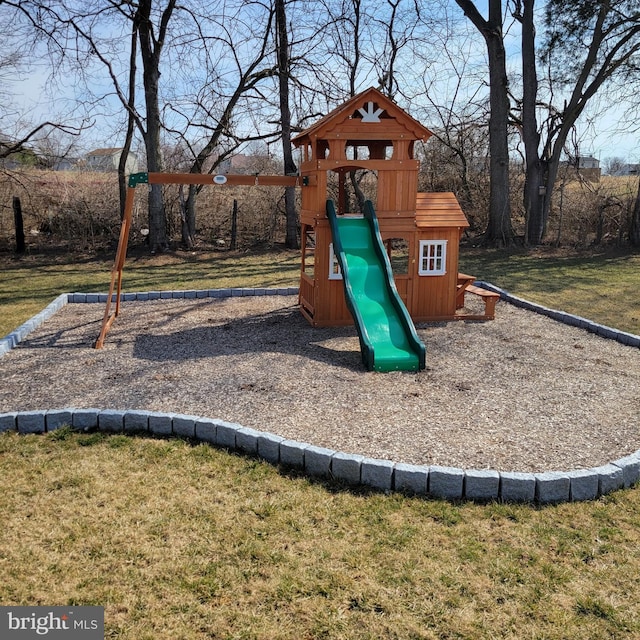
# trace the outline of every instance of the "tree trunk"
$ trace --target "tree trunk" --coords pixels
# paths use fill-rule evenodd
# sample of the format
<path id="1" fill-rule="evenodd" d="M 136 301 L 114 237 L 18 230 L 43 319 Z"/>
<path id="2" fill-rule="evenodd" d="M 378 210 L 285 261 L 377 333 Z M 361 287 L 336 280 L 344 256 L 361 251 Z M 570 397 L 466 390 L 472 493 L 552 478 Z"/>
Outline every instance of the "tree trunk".
<path id="1" fill-rule="evenodd" d="M 167 5 L 162 14 L 158 35 L 154 34 L 151 19 L 152 0 L 141 0 L 138 11 L 140 51 L 143 67 L 143 79 L 146 113 L 146 134 L 144 138 L 148 173 L 161 172 L 163 168 L 162 155 L 160 145 L 161 122 L 159 100 L 160 59 L 168 24 L 177 0 L 168 0 Z M 169 245 L 166 226 L 166 216 L 161 185 L 150 185 L 148 202 L 149 220 L 149 245 L 152 253 L 167 249 Z"/>
<path id="2" fill-rule="evenodd" d="M 511 221 L 508 136 L 509 102 L 507 93 L 508 83 L 506 68 L 506 57 L 502 35 L 501 24 L 499 32 L 493 29 L 486 35 L 489 62 L 490 80 L 490 117 L 489 124 L 490 142 L 490 200 L 489 221 L 484 236 L 485 243 L 506 246 L 513 244 L 514 236 Z M 492 6 L 499 5 L 492 11 L 500 13 L 501 2 L 497 0 L 490 0 L 490 15 Z"/>
<path id="3" fill-rule="evenodd" d="M 127 121 L 127 129 L 123 149 L 119 159 L 118 170 L 118 176 L 120 207 L 120 215 L 121 221 L 124 217 L 127 187 L 126 170 L 129 153 L 131 149 L 136 122 L 134 114 L 136 93 L 136 83 L 137 67 L 136 63 L 137 55 L 138 21 L 134 19 L 132 23 L 129 66 L 129 81 L 127 101 L 128 102 Z"/>
<path id="4" fill-rule="evenodd" d="M 538 87 L 536 63 L 534 12 L 535 0 L 523 0 L 523 11 L 520 17 L 521 21 L 523 94 L 522 113 L 522 136 L 525 153 L 525 168 L 524 207 L 526 219 L 525 244 L 539 244 L 546 226 L 544 219 L 545 180 L 543 176 L 545 168 L 540 158 L 539 148 L 540 142 L 536 110 Z"/>
<path id="5" fill-rule="evenodd" d="M 350 181 L 354 192 L 358 209 L 356 210 L 360 213 L 364 213 L 364 209 L 366 197 L 361 187 L 357 178 L 357 172 L 353 169 L 349 174 Z"/>
<path id="6" fill-rule="evenodd" d="M 182 228 L 182 243 L 186 246 L 191 247 L 195 243 L 196 227 L 196 203 L 198 191 L 198 185 L 189 185 L 187 191 L 187 196 L 185 200 L 183 210 L 184 220 Z"/>
<path id="7" fill-rule="evenodd" d="M 462 8 L 465 14 L 483 36 L 487 47 L 489 66 L 490 102 L 489 134 L 490 162 L 490 201 L 488 226 L 484 234 L 484 243 L 489 244 L 507 246 L 513 244 L 514 237 L 511 218 L 509 174 L 508 132 L 509 112 L 508 81 L 506 66 L 506 54 L 504 44 L 501 0 L 489 0 L 489 19 L 485 20 L 471 0 L 456 0 L 457 4 Z"/>
<path id="8" fill-rule="evenodd" d="M 190 223 L 189 211 L 184 193 L 184 185 L 179 185 L 179 200 L 181 220 L 181 238 L 183 246 L 188 249 L 192 249 L 195 244 L 195 232 Z"/>
<path id="9" fill-rule="evenodd" d="M 144 77 L 144 82 L 147 111 L 147 133 L 145 141 L 145 145 L 147 160 L 147 168 L 150 173 L 162 171 L 163 166 L 160 145 L 160 113 L 158 103 L 158 84 L 159 74 L 157 67 L 151 69 L 145 68 Z M 150 249 L 153 253 L 165 250 L 169 246 L 166 228 L 166 216 L 161 185 L 154 184 L 150 185 L 148 201 L 149 225 L 149 241 Z"/>
<path id="10" fill-rule="evenodd" d="M 297 167 L 294 161 L 291 140 L 291 118 L 289 102 L 289 48 L 285 7 L 285 0 L 276 0 L 275 4 L 276 20 L 276 35 L 279 83 L 279 101 L 281 120 L 281 137 L 283 149 L 284 165 L 284 175 L 297 175 Z M 297 250 L 300 246 L 298 231 L 298 216 L 296 208 L 294 187 L 287 187 L 285 191 L 285 205 L 286 227 L 285 247 Z"/>
<path id="11" fill-rule="evenodd" d="M 237 229 L 238 207 L 238 203 L 237 199 L 234 199 L 233 202 L 231 225 L 230 250 L 235 251 L 237 247 Z"/>
<path id="12" fill-rule="evenodd" d="M 529 240 L 531 244 L 541 244 L 547 231 L 549 215 L 551 210 L 552 198 L 556 183 L 560 166 L 560 156 L 567 138 L 561 134 L 553 148 L 551 156 L 547 161 L 544 157 L 541 159 L 540 186 L 540 192 L 538 206 L 540 208 L 538 234 Z"/>
<path id="13" fill-rule="evenodd" d="M 527 146 L 525 141 L 526 169 L 524 191 L 524 207 L 526 220 L 525 239 L 525 244 L 530 245 L 539 245 L 546 230 L 546 223 L 544 211 L 544 197 L 546 193 L 546 181 L 543 177 L 542 161 L 538 158 L 530 158 L 526 151 Z"/>

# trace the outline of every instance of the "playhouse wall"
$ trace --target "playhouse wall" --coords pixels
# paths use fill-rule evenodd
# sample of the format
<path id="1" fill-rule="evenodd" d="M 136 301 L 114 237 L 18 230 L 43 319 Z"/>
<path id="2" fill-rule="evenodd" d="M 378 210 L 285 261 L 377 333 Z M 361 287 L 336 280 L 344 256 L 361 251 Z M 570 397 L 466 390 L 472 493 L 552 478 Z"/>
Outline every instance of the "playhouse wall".
<path id="1" fill-rule="evenodd" d="M 350 140 L 354 141 L 361 140 L 365 141 L 378 140 L 401 140 L 411 134 L 408 130 L 406 124 L 398 121 L 391 117 L 387 118 L 382 117 L 379 123 L 364 122 L 360 119 L 356 118 L 337 120 L 333 126 L 327 128 L 322 132 L 318 132 L 319 137 L 325 140 Z"/>
<path id="2" fill-rule="evenodd" d="M 417 171 L 414 165 L 416 161 L 397 162 L 389 161 L 361 161 L 357 163 L 371 169 L 374 163 L 386 168 L 378 170 L 377 196 L 374 208 L 382 226 L 383 220 L 392 219 L 404 220 L 404 226 L 408 228 L 415 228 L 415 204 L 417 188 Z M 307 213 L 307 218 L 324 218 L 327 193 L 327 170 L 336 170 L 344 166 L 344 162 L 321 161 L 316 164 L 328 165 L 321 170 L 308 175 L 317 176 L 316 184 L 305 186 L 302 190 L 301 211 Z M 395 167 L 390 171 L 389 164 L 398 164 L 402 169 Z"/>
<path id="3" fill-rule="evenodd" d="M 328 280 L 324 282 L 316 281 L 313 291 L 314 298 L 313 313 L 309 312 L 310 304 L 305 308 L 305 304 L 301 302 L 303 312 L 313 326 L 323 327 L 336 326 L 349 326 L 354 324 L 353 318 L 347 306 L 344 294 L 344 288 L 341 280 Z M 395 282 L 401 298 L 406 305 L 407 292 L 409 281 L 405 278 Z"/>
<path id="4" fill-rule="evenodd" d="M 452 318 L 456 311 L 456 299 L 459 251 L 459 232 L 457 228 L 449 229 L 438 228 L 434 229 L 424 229 L 416 234 L 414 247 L 415 255 L 419 255 L 419 246 L 420 240 L 447 240 L 446 269 L 445 275 L 430 275 L 424 276 L 418 275 L 418 264 L 412 265 L 414 269 L 411 287 L 412 289 L 408 309 L 414 321 L 426 321 Z"/>
<path id="5" fill-rule="evenodd" d="M 342 279 L 329 279 L 329 247 L 332 241 L 328 218 L 322 219 L 317 218 L 309 220 L 315 233 L 315 242 L 313 278 L 302 273 L 300 287 L 300 302 L 303 312 L 309 321 L 315 326 L 340 326 L 351 325 L 353 321 L 347 307 L 344 295 Z"/>
<path id="6" fill-rule="evenodd" d="M 349 311 L 344 294 L 344 287 L 342 279 L 329 279 L 329 249 L 332 239 L 328 219 L 313 219 L 311 226 L 315 233 L 315 245 L 313 275 L 301 274 L 300 289 L 300 302 L 303 313 L 314 326 L 348 326 L 353 324 L 353 319 Z M 396 283 L 400 296 L 406 304 L 410 286 L 408 274 L 402 274 Z M 396 233 L 390 237 L 397 237 Z"/>
<path id="7" fill-rule="evenodd" d="M 326 191 L 327 177 L 325 172 L 313 172 L 311 173 L 303 172 L 302 176 L 310 179 L 314 177 L 313 184 L 305 186 L 301 189 L 301 210 L 308 212 L 309 217 L 313 218 L 325 215 Z"/>
<path id="8" fill-rule="evenodd" d="M 405 217 L 410 218 L 411 224 L 415 224 L 415 209 L 418 171 L 417 170 L 416 161 L 407 161 L 404 165 L 410 165 L 399 171 L 379 170 L 378 175 L 378 182 L 376 212 L 379 219 L 398 217 Z"/>
<path id="9" fill-rule="evenodd" d="M 352 325 L 354 321 L 352 316 L 348 309 L 344 294 L 344 286 L 342 280 L 327 280 L 326 285 L 319 293 L 325 298 L 326 303 L 322 305 L 323 310 L 320 316 L 317 316 L 317 322 L 322 324 L 318 326 L 345 326 Z"/>

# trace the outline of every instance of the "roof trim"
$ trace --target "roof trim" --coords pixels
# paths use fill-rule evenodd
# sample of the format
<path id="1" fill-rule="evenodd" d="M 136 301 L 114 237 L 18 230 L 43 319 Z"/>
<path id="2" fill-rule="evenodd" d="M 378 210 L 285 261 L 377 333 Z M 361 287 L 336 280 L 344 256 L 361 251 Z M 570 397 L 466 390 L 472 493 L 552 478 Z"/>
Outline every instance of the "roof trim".
<path id="1" fill-rule="evenodd" d="M 373 87 L 372 87 L 352 97 L 328 113 L 311 126 L 294 137 L 291 141 L 297 146 L 302 145 L 307 138 L 316 137 L 323 138 L 322 134 L 335 126 L 336 121 L 347 118 L 359 105 L 363 106 L 367 101 L 374 101 L 388 112 L 395 112 L 394 120 L 401 123 L 414 135 L 416 140 L 428 138 L 432 135 L 431 131 L 407 113 L 392 100 Z"/>

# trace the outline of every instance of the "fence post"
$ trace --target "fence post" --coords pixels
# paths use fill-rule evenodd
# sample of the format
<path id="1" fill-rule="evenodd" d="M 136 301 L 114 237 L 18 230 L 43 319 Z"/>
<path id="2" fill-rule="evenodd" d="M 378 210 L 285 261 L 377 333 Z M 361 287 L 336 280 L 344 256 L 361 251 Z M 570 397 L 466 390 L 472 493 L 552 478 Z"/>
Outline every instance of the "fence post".
<path id="1" fill-rule="evenodd" d="M 16 242 L 16 253 L 20 254 L 25 253 L 26 250 L 23 219 L 20 197 L 14 195 L 13 200 L 13 205 L 14 219 Z"/>
<path id="2" fill-rule="evenodd" d="M 231 225 L 231 231 L 230 250 L 235 250 L 237 242 L 237 223 L 238 207 L 238 203 L 237 199 L 234 199 L 233 204 L 232 216 Z"/>

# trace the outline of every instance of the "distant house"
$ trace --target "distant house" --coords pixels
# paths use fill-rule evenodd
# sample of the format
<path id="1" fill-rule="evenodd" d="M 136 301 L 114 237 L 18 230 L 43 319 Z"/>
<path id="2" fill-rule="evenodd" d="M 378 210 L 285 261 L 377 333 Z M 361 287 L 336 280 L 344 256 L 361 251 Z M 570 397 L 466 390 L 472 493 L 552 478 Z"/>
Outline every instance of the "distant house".
<path id="1" fill-rule="evenodd" d="M 569 168 L 573 168 L 582 179 L 592 182 L 599 182 L 601 175 L 600 161 L 596 158 L 592 156 L 576 156 L 578 157 L 573 157 L 568 161 L 561 161 L 558 166 L 561 170 Z M 568 175 L 567 178 L 572 179 Z"/>
<path id="2" fill-rule="evenodd" d="M 110 171 L 117 171 L 121 155 L 123 148 L 102 148 L 91 151 L 86 157 L 86 166 L 88 170 L 109 172 Z M 129 174 L 138 172 L 138 163 L 136 154 L 129 152 L 125 169 L 125 173 Z"/>
<path id="3" fill-rule="evenodd" d="M 624 163 L 622 164 L 617 164 L 610 169 L 610 175 L 615 176 L 635 176 L 640 175 L 640 164 L 634 164 Z"/>
<path id="4" fill-rule="evenodd" d="M 578 169 L 600 169 L 600 164 L 599 160 L 591 156 L 579 156 L 577 159 L 577 165 Z"/>
<path id="5" fill-rule="evenodd" d="M 247 174 L 262 173 L 266 171 L 273 171 L 273 159 L 267 155 L 254 155 L 236 154 L 222 161 L 216 169 L 217 173 L 224 174 Z"/>

